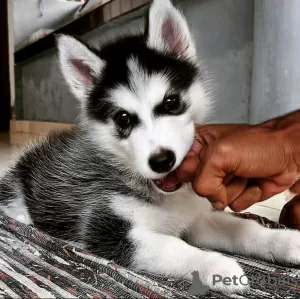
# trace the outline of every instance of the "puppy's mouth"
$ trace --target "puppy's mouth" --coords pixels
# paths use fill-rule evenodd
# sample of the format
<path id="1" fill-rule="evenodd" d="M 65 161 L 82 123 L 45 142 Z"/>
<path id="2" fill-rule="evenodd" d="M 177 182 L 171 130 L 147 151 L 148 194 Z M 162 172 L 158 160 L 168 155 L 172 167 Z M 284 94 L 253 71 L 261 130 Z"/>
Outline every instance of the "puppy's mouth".
<path id="1" fill-rule="evenodd" d="M 162 178 L 157 180 L 153 180 L 154 183 L 157 188 L 165 192 L 169 193 L 174 192 L 181 188 L 182 184 L 182 183 L 179 182 L 176 176 L 175 171 L 173 171 L 166 176 Z"/>

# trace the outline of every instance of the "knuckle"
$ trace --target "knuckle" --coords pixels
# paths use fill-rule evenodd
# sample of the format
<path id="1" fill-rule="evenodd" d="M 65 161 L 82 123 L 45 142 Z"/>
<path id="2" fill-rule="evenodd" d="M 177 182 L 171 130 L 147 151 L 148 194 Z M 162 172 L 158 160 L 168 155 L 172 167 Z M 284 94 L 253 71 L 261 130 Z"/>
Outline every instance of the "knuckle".
<path id="1" fill-rule="evenodd" d="M 230 209 L 234 212 L 239 212 L 243 210 L 239 203 L 234 202 L 234 204 L 233 202 L 230 206 L 229 204 Z"/>
<path id="2" fill-rule="evenodd" d="M 202 184 L 194 184 L 193 188 L 196 193 L 201 196 L 208 197 L 212 195 L 213 193 L 213 189 L 210 187 L 206 185 Z"/>
<path id="3" fill-rule="evenodd" d="M 205 153 L 201 162 L 206 166 L 210 168 L 217 169 L 221 169 L 223 165 L 225 165 L 229 159 L 232 155 L 232 146 L 229 144 L 221 142 L 217 142 L 219 143 L 213 144 L 209 147 Z"/>
<path id="4" fill-rule="evenodd" d="M 233 150 L 232 145 L 226 142 L 219 142 L 216 146 L 215 154 L 219 157 L 224 158 L 229 156 L 227 155 L 231 155 Z"/>

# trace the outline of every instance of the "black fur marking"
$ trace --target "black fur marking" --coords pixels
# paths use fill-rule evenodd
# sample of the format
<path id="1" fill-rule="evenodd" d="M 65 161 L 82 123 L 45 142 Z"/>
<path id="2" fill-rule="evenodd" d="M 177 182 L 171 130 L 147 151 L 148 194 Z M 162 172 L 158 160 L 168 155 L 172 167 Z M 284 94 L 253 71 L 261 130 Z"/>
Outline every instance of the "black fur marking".
<path id="1" fill-rule="evenodd" d="M 70 233 L 67 239 L 74 240 L 75 236 L 76 225 L 80 220 L 79 214 L 73 213 L 70 207 L 70 201 L 59 200 L 60 194 L 68 194 L 69 197 L 73 196 L 76 198 L 75 192 L 76 184 L 71 188 L 71 182 L 66 182 L 65 187 L 62 186 L 62 177 L 59 173 L 63 168 L 65 162 L 64 159 L 70 144 L 74 141 L 70 132 L 63 132 L 60 134 L 53 134 L 49 136 L 49 142 L 42 143 L 22 156 L 14 168 L 15 176 L 20 178 L 21 188 L 25 197 L 25 201 L 28 206 L 30 214 L 36 227 L 51 234 L 56 237 L 62 238 L 66 238 L 66 235 Z M 39 168 L 40 163 L 48 166 Z M 69 180 L 72 180 L 72 175 L 70 174 Z M 49 210 L 49 205 L 54 207 Z M 48 149 L 51 143 L 51 150 Z M 52 206 L 52 201 L 56 202 Z"/>
<path id="2" fill-rule="evenodd" d="M 171 54 L 158 52 L 147 47 L 145 38 L 142 36 L 134 36 L 132 37 L 126 37 L 104 47 L 98 54 L 103 61 L 107 62 L 101 76 L 97 81 L 94 89 L 91 93 L 87 106 L 88 115 L 97 120 L 103 122 L 107 122 L 117 108 L 109 99 L 110 90 L 114 89 L 118 85 L 123 85 L 133 90 L 129 81 L 129 72 L 127 63 L 130 58 L 136 59 L 143 70 L 149 74 L 162 73 L 169 79 L 171 89 L 179 92 L 188 89 L 198 75 L 198 68 L 188 60 L 176 57 Z"/>
<path id="3" fill-rule="evenodd" d="M 20 188 L 20 187 L 17 180 L 14 176 L 12 172 L 11 171 L 7 173 L 6 173 L 4 177 L 2 179 L 1 177 L 0 186 L 0 204 L 5 206 L 5 205 L 9 204 L 12 200 L 17 198 L 19 194 L 17 194 L 17 190 L 21 189 Z"/>
<path id="4" fill-rule="evenodd" d="M 76 129 L 69 131 L 51 134 L 47 140 L 24 153 L 11 172 L 4 177 L 0 184 L 0 201 L 16 198 L 15 190 L 20 190 L 24 194 L 24 198 L 35 227 L 44 231 L 56 237 L 73 241 L 81 241 L 80 228 L 88 219 L 92 206 L 97 209 L 97 205 L 104 204 L 111 200 L 114 194 L 121 196 L 131 196 L 147 202 L 152 202 L 150 192 L 145 194 L 145 190 L 150 190 L 147 180 L 139 182 L 141 189 L 133 188 L 122 181 L 125 177 L 128 184 L 128 176 L 109 154 L 100 151 L 87 139 L 82 131 Z M 9 187 L 10 182 L 15 182 L 16 186 Z M 94 222 L 93 226 L 98 227 L 98 222 Z"/>
<path id="5" fill-rule="evenodd" d="M 87 244 L 86 249 L 93 253 L 109 260 L 111 260 L 125 267 L 130 266 L 133 254 L 135 251 L 135 246 L 128 236 L 131 226 L 130 222 L 123 219 L 118 216 L 110 209 L 106 206 L 102 208 L 100 204 L 93 211 L 87 224 L 86 229 L 89 233 L 85 237 L 85 244 Z"/>

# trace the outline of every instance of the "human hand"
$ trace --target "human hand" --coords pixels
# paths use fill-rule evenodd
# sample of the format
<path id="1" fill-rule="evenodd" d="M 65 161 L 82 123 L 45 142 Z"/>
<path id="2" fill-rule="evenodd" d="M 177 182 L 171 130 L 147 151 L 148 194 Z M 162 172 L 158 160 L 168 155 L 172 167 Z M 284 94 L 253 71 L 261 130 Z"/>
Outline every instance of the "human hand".
<path id="1" fill-rule="evenodd" d="M 294 192 L 300 185 L 295 183 L 299 177 L 299 165 L 295 156 L 295 149 L 289 137 L 294 130 L 274 129 L 274 120 L 257 126 L 243 125 L 212 125 L 202 126 L 197 128 L 198 137 L 189 153 L 177 171 L 177 177 L 182 182 L 191 182 L 196 193 L 209 199 L 215 208 L 221 210 L 228 206 L 235 211 L 240 211 L 245 209 L 257 202 L 265 200 L 292 187 Z"/>

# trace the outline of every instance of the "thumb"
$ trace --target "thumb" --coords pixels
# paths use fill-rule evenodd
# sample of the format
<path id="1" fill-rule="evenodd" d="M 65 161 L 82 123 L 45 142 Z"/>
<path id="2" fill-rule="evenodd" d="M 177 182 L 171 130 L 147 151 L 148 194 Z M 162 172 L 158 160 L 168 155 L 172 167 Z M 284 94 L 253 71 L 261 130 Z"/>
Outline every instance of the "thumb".
<path id="1" fill-rule="evenodd" d="M 193 181 L 194 178 L 197 172 L 197 170 L 199 166 L 199 159 L 197 155 L 192 155 L 194 156 L 188 157 L 182 162 L 182 163 L 176 170 L 176 175 L 179 182 L 184 183 Z"/>
<path id="2" fill-rule="evenodd" d="M 202 148 L 201 144 L 195 139 L 190 149 L 185 158 L 181 164 L 176 170 L 176 174 L 178 181 L 182 183 L 191 182 L 196 174 L 199 164 L 199 160 L 198 155 Z"/>

